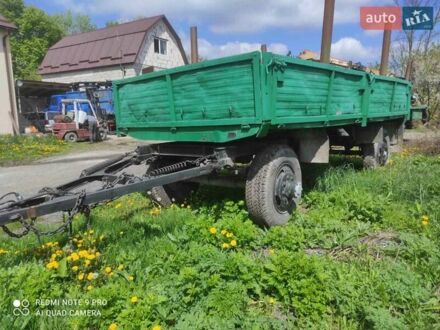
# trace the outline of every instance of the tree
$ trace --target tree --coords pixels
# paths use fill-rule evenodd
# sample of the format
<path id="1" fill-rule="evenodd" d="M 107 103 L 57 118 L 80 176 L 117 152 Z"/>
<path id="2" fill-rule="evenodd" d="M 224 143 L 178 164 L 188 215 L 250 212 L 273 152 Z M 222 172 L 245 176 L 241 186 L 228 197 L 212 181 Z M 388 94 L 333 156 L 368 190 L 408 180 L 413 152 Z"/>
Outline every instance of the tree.
<path id="1" fill-rule="evenodd" d="M 78 14 L 73 14 L 69 9 L 67 12 L 59 14 L 53 16 L 55 20 L 61 27 L 65 35 L 94 31 L 97 27 L 91 21 L 90 17 L 88 15 Z"/>
<path id="2" fill-rule="evenodd" d="M 105 25 L 107 27 L 115 26 L 120 24 L 118 21 L 114 20 L 110 20 L 106 22 Z"/>
<path id="3" fill-rule="evenodd" d="M 14 74 L 16 79 L 39 79 L 37 71 L 39 65 L 43 59 L 46 53 L 48 48 L 61 39 L 63 35 L 63 31 L 55 19 L 48 15 L 43 11 L 33 6 L 25 7 L 20 17 L 13 21 L 19 27 L 18 31 L 13 34 L 11 38 L 11 44 Z"/>
<path id="4" fill-rule="evenodd" d="M 18 18 L 20 18 L 23 13 L 25 7 L 24 4 L 23 0 L 0 0 L 0 13 L 8 19 L 13 22 L 16 22 Z"/>
<path id="5" fill-rule="evenodd" d="M 440 7 L 438 7 L 438 0 L 394 0 L 396 5 L 401 6 L 408 6 L 433 7 L 433 30 L 403 30 L 396 33 L 392 47 L 390 66 L 398 75 L 406 77 L 413 82 L 413 86 L 418 95 L 421 102 L 427 104 L 431 119 L 437 117 L 440 112 L 440 94 L 439 77 L 440 71 L 437 64 L 440 63 L 440 54 L 439 45 L 434 42 L 440 37 Z"/>
<path id="6" fill-rule="evenodd" d="M 414 55 L 414 66 L 413 83 L 420 98 L 420 102 L 429 105 L 428 110 L 430 118 L 438 119 L 438 114 L 440 107 L 440 44 L 435 44 L 429 48 L 429 50 L 425 53 L 419 53 Z"/>

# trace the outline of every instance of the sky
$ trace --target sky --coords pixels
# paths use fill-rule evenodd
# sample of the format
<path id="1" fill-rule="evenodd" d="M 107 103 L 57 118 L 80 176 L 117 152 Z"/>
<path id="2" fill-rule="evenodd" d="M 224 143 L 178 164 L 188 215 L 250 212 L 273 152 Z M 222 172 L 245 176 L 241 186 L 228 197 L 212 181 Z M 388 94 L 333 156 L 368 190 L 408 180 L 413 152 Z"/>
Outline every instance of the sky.
<path id="1" fill-rule="evenodd" d="M 297 56 L 302 50 L 307 49 L 319 52 L 321 41 L 322 18 L 324 5 L 324 0 L 125 0 L 25 0 L 26 4 L 36 6 L 51 14 L 59 13 L 68 10 L 78 13 L 89 15 L 92 21 L 98 28 L 105 27 L 105 23 L 111 19 L 123 22 L 143 17 L 165 14 L 179 35 L 185 48 L 189 51 L 189 26 L 198 25 L 199 52 L 202 57 L 210 59 L 259 49 L 261 43 L 266 43 L 270 51 L 286 55 L 288 51 Z M 366 31 L 361 28 L 359 22 L 359 7 L 364 6 L 384 6 L 393 4 L 392 0 L 336 0 L 335 14 L 331 56 L 337 58 L 367 64 L 379 62 L 382 39 L 382 31 Z"/>

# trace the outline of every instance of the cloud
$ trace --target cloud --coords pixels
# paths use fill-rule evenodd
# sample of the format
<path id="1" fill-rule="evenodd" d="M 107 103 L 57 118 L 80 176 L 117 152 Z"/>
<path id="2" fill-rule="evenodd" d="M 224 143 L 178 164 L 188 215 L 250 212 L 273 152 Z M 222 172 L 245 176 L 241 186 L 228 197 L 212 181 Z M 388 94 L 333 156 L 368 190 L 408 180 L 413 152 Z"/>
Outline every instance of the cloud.
<path id="1" fill-rule="evenodd" d="M 224 44 L 213 44 L 208 41 L 204 39 L 199 39 L 198 47 L 200 56 L 204 58 L 209 59 L 226 56 L 238 54 L 245 53 L 261 49 L 260 48 L 260 43 L 237 42 L 239 41 L 232 42 L 228 42 Z M 280 54 L 286 55 L 288 51 L 288 48 L 285 44 L 279 43 L 268 44 L 268 51 Z"/>
<path id="2" fill-rule="evenodd" d="M 361 61 L 372 60 L 378 52 L 374 49 L 370 47 L 364 47 L 360 41 L 354 38 L 348 37 L 339 39 L 336 43 L 332 43 L 331 56 L 340 59 L 356 61 Z"/>
<path id="3" fill-rule="evenodd" d="M 198 51 L 200 56 L 205 59 L 210 59 L 233 55 L 255 51 L 261 49 L 261 43 L 254 43 L 239 41 L 231 41 L 219 44 L 213 43 L 203 38 L 198 38 Z M 287 54 L 289 50 L 287 45 L 283 43 L 272 43 L 267 45 L 268 51 L 278 54 L 285 55 Z M 177 31 L 177 32 L 181 40 L 186 53 L 190 55 L 190 43 L 189 34 L 182 30 Z"/>
<path id="4" fill-rule="evenodd" d="M 123 20 L 135 18 L 141 16 L 149 16 L 164 14 L 170 19 L 192 24 L 205 24 L 212 32 L 221 34 L 226 33 L 251 33 L 274 28 L 321 28 L 324 3 L 323 0 L 197 0 L 159 0 L 155 1 L 135 0 L 126 1 L 116 0 L 56 0 L 58 4 L 65 8 L 93 15 L 117 14 Z M 376 3 L 379 0 L 337 0 L 335 14 L 335 24 L 348 23 L 355 23 L 359 21 L 359 7 Z"/>

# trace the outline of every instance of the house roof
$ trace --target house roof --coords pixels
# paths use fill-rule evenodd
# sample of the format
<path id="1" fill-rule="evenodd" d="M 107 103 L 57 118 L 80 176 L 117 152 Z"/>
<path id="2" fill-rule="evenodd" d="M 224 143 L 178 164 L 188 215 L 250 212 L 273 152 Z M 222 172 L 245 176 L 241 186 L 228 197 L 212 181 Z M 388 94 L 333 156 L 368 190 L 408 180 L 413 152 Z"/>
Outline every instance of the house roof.
<path id="1" fill-rule="evenodd" d="M 14 24 L 9 21 L 3 16 L 0 13 L 0 28 L 8 29 L 9 30 L 14 30 L 18 28 L 14 25 Z"/>
<path id="2" fill-rule="evenodd" d="M 167 26 L 177 43 L 185 63 L 187 63 L 187 59 L 179 37 L 164 15 L 160 15 L 117 25 L 111 27 L 99 29 L 90 32 L 66 36 L 51 47 L 49 49 L 39 68 L 39 74 L 47 74 L 65 72 L 117 65 L 125 65 L 134 63 L 144 41 L 146 32 L 150 30 L 156 23 L 162 20 Z"/>

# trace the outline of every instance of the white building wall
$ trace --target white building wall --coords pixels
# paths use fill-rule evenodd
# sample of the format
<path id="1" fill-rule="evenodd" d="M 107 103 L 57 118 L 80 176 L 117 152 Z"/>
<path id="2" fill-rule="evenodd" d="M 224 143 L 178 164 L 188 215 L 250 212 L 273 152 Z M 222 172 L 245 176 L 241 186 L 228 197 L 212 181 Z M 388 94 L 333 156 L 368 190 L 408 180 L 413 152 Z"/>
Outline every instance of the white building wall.
<path id="1" fill-rule="evenodd" d="M 76 82 L 99 81 L 103 81 L 121 79 L 125 77 L 131 77 L 136 75 L 135 71 L 132 65 L 128 66 L 125 66 L 125 76 L 124 72 L 119 65 L 117 66 L 113 66 L 86 70 L 66 72 L 57 73 L 49 74 L 42 75 L 42 80 L 48 82 L 71 83 Z"/>
<path id="2" fill-rule="evenodd" d="M 11 99 L 11 94 L 15 96 L 14 86 L 12 81 L 8 80 L 8 72 L 12 73 L 12 69 L 8 63 L 11 63 L 10 59 L 9 46 L 9 42 L 6 43 L 6 49 L 3 43 L 3 39 L 7 32 L 0 28 L 0 134 L 13 134 L 13 122 L 11 118 L 11 113 L 15 115 L 15 109 L 12 108 L 15 107 L 15 99 Z M 8 55 L 9 60 L 5 59 Z"/>
<path id="3" fill-rule="evenodd" d="M 139 75 L 144 67 L 153 66 L 155 70 L 164 69 L 184 65 L 185 63 L 179 48 L 177 42 L 169 30 L 164 22 L 160 21 L 147 32 L 142 49 L 143 50 L 139 53 L 134 66 L 136 73 Z M 167 54 L 154 53 L 154 38 L 156 37 L 167 40 Z"/>

